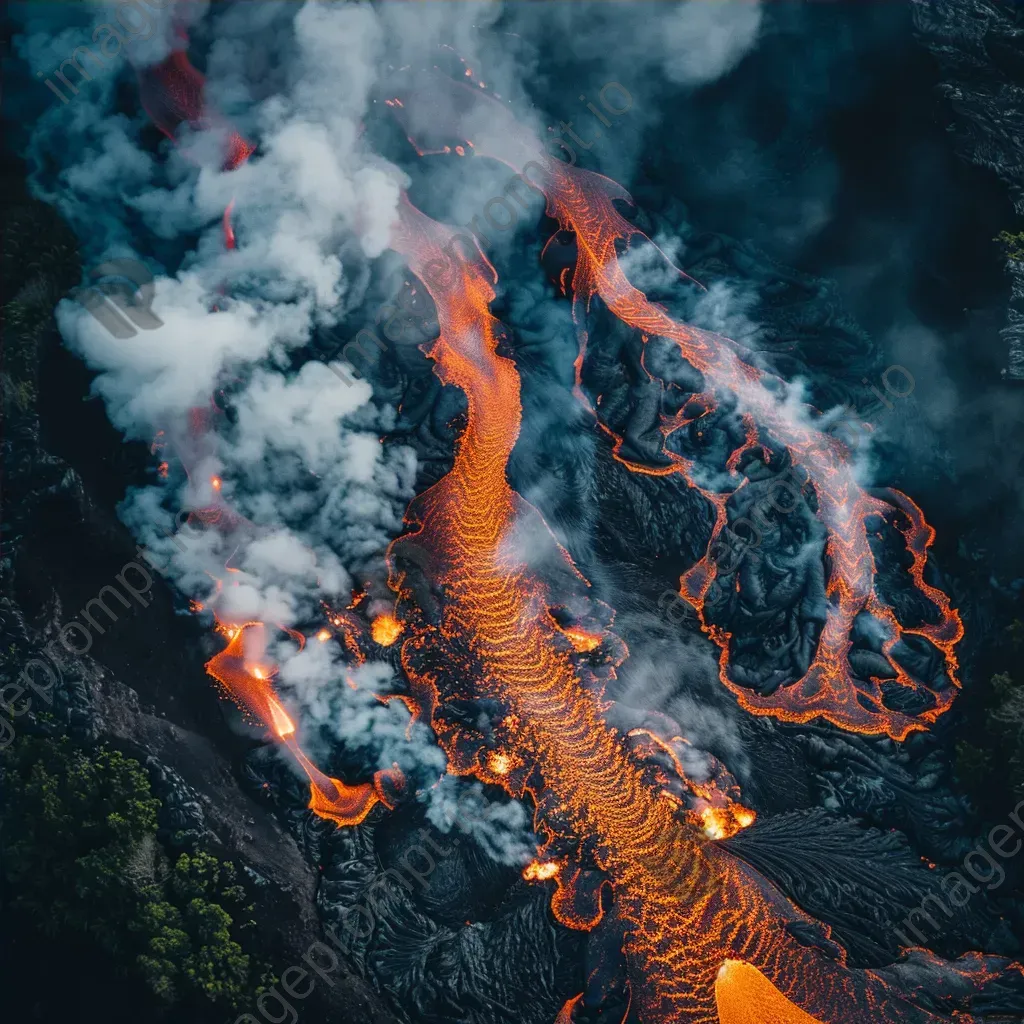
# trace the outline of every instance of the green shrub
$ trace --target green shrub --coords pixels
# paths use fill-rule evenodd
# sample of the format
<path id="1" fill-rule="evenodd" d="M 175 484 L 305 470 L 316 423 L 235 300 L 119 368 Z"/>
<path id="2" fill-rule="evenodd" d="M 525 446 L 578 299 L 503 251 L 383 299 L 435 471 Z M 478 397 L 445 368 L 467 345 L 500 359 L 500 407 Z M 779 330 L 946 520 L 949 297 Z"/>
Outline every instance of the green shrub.
<path id="1" fill-rule="evenodd" d="M 0 810 L 5 826 L 0 836 L 3 871 L 14 895 L 12 902 L 49 934 L 67 931 L 91 938 L 120 964 L 141 976 L 157 996 L 169 1003 L 206 1004 L 233 1011 L 250 1002 L 267 969 L 244 950 L 241 940 L 251 911 L 233 866 L 204 851 L 180 854 L 173 865 L 155 839 L 159 802 L 140 763 L 105 745 L 87 752 L 68 739 L 22 736 L 0 755 L 3 776 Z"/>
<path id="2" fill-rule="evenodd" d="M 956 774 L 976 800 L 983 804 L 990 799 L 994 791 L 1005 787 L 1015 801 L 1024 797 L 1024 689 L 1009 673 L 999 673 L 991 677 L 977 730 L 981 737 L 978 742 L 960 741 L 956 747 Z M 1018 621 L 1006 631 L 1016 647 L 1019 643 L 1020 625 Z"/>
<path id="3" fill-rule="evenodd" d="M 1015 260 L 1024 260 L 1024 231 L 1015 233 L 1004 230 L 999 233 L 994 240 L 1002 245 L 1007 258 Z"/>

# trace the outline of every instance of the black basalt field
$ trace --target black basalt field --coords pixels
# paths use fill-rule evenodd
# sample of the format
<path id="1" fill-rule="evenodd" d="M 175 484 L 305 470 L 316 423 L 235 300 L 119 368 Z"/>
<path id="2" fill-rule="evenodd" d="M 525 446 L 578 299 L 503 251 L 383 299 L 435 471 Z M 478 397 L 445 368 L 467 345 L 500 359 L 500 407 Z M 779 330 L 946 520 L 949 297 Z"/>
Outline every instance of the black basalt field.
<path id="1" fill-rule="evenodd" d="M 1012 0 L 910 0 L 906 3 L 630 2 L 126 2 L 15 3 L 4 14 L 2 643 L 0 647 L 0 1005 L 12 1019 L 294 1024 L 324 1021 L 498 1024 L 995 1024 L 1024 1021 L 1024 549 L 1020 546 L 1023 14 Z"/>

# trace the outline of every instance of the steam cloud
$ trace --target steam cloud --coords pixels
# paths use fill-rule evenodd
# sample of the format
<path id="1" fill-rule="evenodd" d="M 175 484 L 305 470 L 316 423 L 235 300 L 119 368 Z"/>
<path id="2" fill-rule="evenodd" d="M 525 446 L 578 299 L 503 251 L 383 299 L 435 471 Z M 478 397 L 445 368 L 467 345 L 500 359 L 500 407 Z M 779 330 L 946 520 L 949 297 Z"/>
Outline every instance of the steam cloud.
<path id="1" fill-rule="evenodd" d="M 181 592 L 233 622 L 264 621 L 298 629 L 310 623 L 324 597 L 346 595 L 401 529 L 404 507 L 414 492 L 417 468 L 413 451 L 378 440 L 395 423 L 395 410 L 376 399 L 365 380 L 345 388 L 323 363 L 294 366 L 294 356 L 320 329 L 340 325 L 354 333 L 353 314 L 367 299 L 371 262 L 386 249 L 404 175 L 371 151 L 360 130 L 382 67 L 431 57 L 439 44 L 449 44 L 469 61 L 480 61 L 489 83 L 525 107 L 526 83 L 546 72 L 537 66 L 544 33 L 566 29 L 561 5 L 437 4 L 311 3 L 209 6 L 204 3 L 167 4 L 136 29 L 116 64 L 85 82 L 68 104 L 53 103 L 37 120 L 25 147 L 35 194 L 56 206 L 78 233 L 87 266 L 126 256 L 146 261 L 156 277 L 152 310 L 163 325 L 123 341 L 115 338 L 80 305 L 65 300 L 56 313 L 65 342 L 98 374 L 93 387 L 124 436 L 150 441 L 158 434 L 187 471 L 129 493 L 120 510 L 124 521 Z M 328 645 L 279 643 L 280 682 L 300 708 L 304 728 L 316 724 L 382 768 L 397 760 L 416 779 L 437 778 L 444 760 L 423 728 L 407 736 L 408 712 L 368 697 L 392 670 L 369 664 L 356 673 L 366 688 L 355 691 L 340 682 L 344 671 Z M 717 5 L 690 1 L 655 7 L 649 19 L 623 8 L 591 3 L 574 16 L 574 42 L 585 52 L 608 38 L 609 21 L 626 19 L 641 33 L 616 32 L 670 82 L 699 86 L 730 70 L 755 43 L 761 18 L 755 3 L 733 18 Z M 168 55 L 178 26 L 190 29 L 206 50 L 207 102 L 261 148 L 247 163 L 229 173 L 222 170 L 219 140 L 187 131 L 154 155 L 146 112 L 124 113 L 117 103 L 117 84 Z M 24 28 L 15 45 L 32 71 L 47 75 L 117 13 L 112 5 L 83 4 L 76 13 L 33 4 L 17 13 Z M 496 857 L 517 863 L 526 852 L 526 817 L 519 805 L 504 803 L 477 818 L 477 839 Z M 245 519 L 174 544 L 177 510 L 216 504 Z M 220 217 L 233 200 L 237 248 L 225 251 Z M 441 788 L 431 814 L 443 823 L 448 789 Z M 229 398 L 230 418 L 210 405 L 218 391 Z M 474 207 L 473 197 L 453 196 L 453 204 Z M 487 34 L 502 17 L 506 32 Z"/>

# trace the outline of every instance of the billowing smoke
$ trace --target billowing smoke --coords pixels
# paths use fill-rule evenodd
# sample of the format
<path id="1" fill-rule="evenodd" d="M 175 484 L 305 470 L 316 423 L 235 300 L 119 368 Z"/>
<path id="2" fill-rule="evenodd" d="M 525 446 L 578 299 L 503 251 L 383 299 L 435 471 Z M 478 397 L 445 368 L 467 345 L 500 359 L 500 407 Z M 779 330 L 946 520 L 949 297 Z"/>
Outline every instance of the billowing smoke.
<path id="1" fill-rule="evenodd" d="M 128 494 L 120 514 L 153 561 L 183 594 L 231 624 L 255 621 L 306 631 L 321 613 L 321 601 L 347 600 L 402 528 L 402 513 L 417 484 L 413 450 L 380 441 L 395 425 L 397 412 L 362 379 L 344 381 L 326 365 L 302 355 L 320 330 L 352 335 L 363 325 L 377 258 L 386 250 L 404 174 L 373 151 L 362 130 L 384 68 L 432 61 L 439 47 L 449 46 L 495 90 L 528 112 L 528 84 L 545 78 L 538 61 L 550 31 L 571 34 L 583 51 L 608 37 L 609 19 L 619 19 L 627 41 L 636 12 L 591 4 L 573 17 L 537 5 L 312 3 L 212 6 L 190 2 L 160 6 L 82 4 L 72 15 L 35 5 L 21 14 L 24 31 L 15 44 L 33 69 L 62 92 L 38 120 L 26 147 L 35 193 L 55 205 L 79 234 L 87 266 L 128 258 L 145 263 L 154 278 L 149 309 L 158 325 L 122 339 L 80 304 L 66 299 L 56 313 L 65 342 L 96 374 L 94 388 L 124 436 L 154 442 L 168 464 L 167 476 Z M 375 685 L 388 690 L 392 669 L 371 663 L 349 675 L 360 687 L 344 685 L 346 670 L 333 645 L 274 643 L 282 692 L 311 734 L 316 725 L 379 768 L 397 762 L 419 783 L 443 773 L 443 758 L 422 726 L 411 730 L 405 706 L 371 697 Z M 755 43 L 761 19 L 757 3 L 733 19 L 695 0 L 685 0 L 643 19 L 643 70 L 688 86 L 705 84 L 734 67 Z M 119 100 L 118 89 L 179 46 L 183 32 L 204 53 L 209 131 L 178 130 L 176 140 L 155 143 L 151 117 Z M 495 857 L 515 862 L 525 854 L 526 818 L 517 804 L 476 816 L 478 838 Z M 448 215 L 467 222 L 508 175 L 482 174 L 470 191 L 449 187 Z M 259 147 L 251 159 L 227 171 L 222 157 L 228 125 Z M 182 509 L 218 510 L 217 528 L 183 526 Z M 222 217 L 230 205 L 235 245 L 226 248 Z M 434 815 L 441 823 L 446 790 L 437 789 Z M 563 308 L 555 318 L 563 335 L 571 328 Z M 532 115 L 533 126 L 541 130 L 548 118 Z"/>
<path id="2" fill-rule="evenodd" d="M 114 74 L 84 82 L 70 104 L 53 106 L 40 120 L 31 143 L 35 186 L 79 231 L 86 257 L 93 266 L 124 257 L 145 261 L 154 277 L 150 310 L 158 326 L 120 339 L 80 304 L 66 299 L 57 311 L 66 342 L 97 374 L 93 388 L 105 401 L 111 420 L 129 437 L 151 440 L 168 466 L 165 478 L 128 494 L 120 513 L 154 563 L 182 592 L 230 624 L 260 620 L 287 629 L 306 628 L 318 619 L 322 600 L 348 602 L 368 565 L 379 564 L 387 542 L 400 532 L 402 511 L 413 492 L 417 462 L 410 448 L 382 445 L 380 438 L 394 425 L 394 409 L 373 399 L 371 385 L 313 360 L 296 367 L 296 355 L 322 327 L 352 332 L 350 312 L 366 300 L 369 263 L 386 249 L 403 175 L 371 152 L 359 137 L 381 50 L 379 18 L 367 6 L 311 4 L 262 12 L 262 53 L 277 62 L 275 88 L 267 96 L 234 64 L 238 12 L 218 13 L 204 29 L 228 34 L 211 45 L 206 102 L 245 105 L 240 128 L 260 146 L 258 154 L 235 170 L 224 170 L 220 140 L 184 129 L 154 155 L 145 113 L 129 118 L 115 108 Z M 319 722 L 381 764 L 407 760 L 395 748 L 408 723 L 408 713 L 342 686 L 343 668 L 318 644 L 298 656 L 294 645 L 277 644 L 283 688 L 301 706 L 306 729 Z M 168 53 L 167 25 L 183 30 L 203 12 L 191 4 L 147 34 L 148 47 L 129 46 L 120 78 Z M 21 37 L 20 48 L 43 71 L 54 40 L 41 30 Z M 220 518 L 215 529 L 184 524 L 183 509 L 204 509 Z M 443 769 L 443 756 L 422 735 L 417 746 L 437 777 Z M 86 31 L 61 33 L 58 44 L 65 54 L 90 40 Z M 236 248 L 226 249 L 221 218 L 232 203 Z"/>

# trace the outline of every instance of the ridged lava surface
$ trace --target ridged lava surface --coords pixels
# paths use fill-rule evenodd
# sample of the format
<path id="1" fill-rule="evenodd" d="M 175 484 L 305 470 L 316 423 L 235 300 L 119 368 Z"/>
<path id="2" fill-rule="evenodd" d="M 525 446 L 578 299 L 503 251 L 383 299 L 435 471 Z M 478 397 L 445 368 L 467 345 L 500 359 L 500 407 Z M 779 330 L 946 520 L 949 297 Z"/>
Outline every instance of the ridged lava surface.
<path id="1" fill-rule="evenodd" d="M 452 257 L 454 231 L 432 221 L 404 202 L 393 244 L 425 284 L 436 305 L 441 335 L 426 348 L 442 381 L 460 388 L 467 398 L 466 422 L 450 473 L 413 502 L 406 516 L 412 532 L 391 545 L 392 583 L 401 594 L 413 633 L 403 646 L 403 661 L 455 770 L 500 785 L 516 797 L 529 793 L 537 806 L 536 826 L 553 851 L 577 851 L 561 863 L 553 909 L 560 922 L 575 928 L 620 926 L 633 1011 L 642 1022 L 767 1021 L 804 1024 L 811 1018 L 827 1024 L 923 1024 L 947 1019 L 914 1006 L 872 972 L 846 969 L 842 949 L 757 873 L 718 847 L 684 819 L 603 716 L 602 690 L 549 610 L 565 598 L 549 592 L 550 566 L 542 578 L 527 563 L 546 539 L 557 550 L 538 513 L 508 486 L 505 467 L 520 430 L 519 376 L 512 361 L 498 352 L 501 327 L 489 314 L 495 271 L 479 253 Z M 418 563 L 441 593 L 439 613 L 417 616 L 403 565 Z M 613 888 L 613 908 L 602 926 L 600 897 L 575 872 L 588 853 Z M 452 717 L 447 708 L 467 701 L 492 709 L 486 738 L 472 716 Z M 768 990 L 775 989 L 770 1016 L 737 1016 L 744 1001 Z M 584 589 L 585 583 L 561 551 L 563 575 Z M 728 961 L 722 1007 L 716 1005 L 716 981 Z M 605 633 L 602 645 L 615 650 L 615 638 Z M 794 938 L 794 930 L 812 939 L 813 947 Z"/>
<path id="2" fill-rule="evenodd" d="M 783 380 L 754 365 L 742 348 L 729 339 L 678 321 L 629 282 L 619 253 L 633 243 L 651 241 L 620 214 L 613 203 L 631 201 L 625 189 L 605 177 L 546 157 L 538 140 L 518 124 L 506 106 L 461 83 L 436 75 L 398 100 L 394 110 L 421 153 L 427 153 L 436 135 L 462 138 L 473 153 L 503 161 L 546 198 L 548 214 L 576 238 L 577 257 L 570 284 L 581 347 L 577 365 L 577 396 L 590 407 L 579 381 L 587 347 L 586 313 L 597 296 L 614 316 L 641 334 L 643 342 L 659 337 L 675 343 L 683 360 L 702 375 L 704 392 L 691 396 L 677 413 L 661 416 L 662 465 L 639 464 L 622 456 L 623 440 L 597 419 L 615 441 L 614 456 L 632 471 L 654 475 L 681 474 L 714 505 L 716 516 L 706 555 L 680 581 L 680 595 L 694 606 L 707 633 L 720 649 L 720 679 L 748 712 L 803 724 L 819 717 L 847 730 L 904 739 L 910 732 L 924 729 L 948 709 L 958 691 L 956 647 L 963 634 L 962 622 L 946 595 L 924 581 L 927 553 L 935 534 L 912 499 L 892 490 L 887 501 L 868 494 L 858 481 L 853 455 L 848 446 L 813 421 L 816 415 Z M 826 617 L 813 660 L 801 678 L 766 695 L 735 682 L 729 672 L 729 633 L 703 619 L 705 599 L 717 572 L 713 553 L 726 523 L 729 492 L 714 492 L 698 486 L 691 461 L 670 447 L 671 435 L 709 414 L 725 398 L 741 411 L 747 439 L 726 461 L 737 490 L 746 484 L 737 471 L 742 454 L 766 444 L 781 445 L 814 489 L 818 518 L 827 531 Z M 904 626 L 875 589 L 876 565 L 869 538 L 882 520 L 902 533 L 911 562 L 907 571 L 918 594 L 932 606 L 931 621 Z M 897 644 L 907 635 L 922 637 L 942 653 L 949 684 L 937 689 L 911 676 L 892 656 Z M 855 623 L 860 615 L 870 615 L 882 636 L 881 650 L 891 669 L 885 677 L 856 678 L 849 661 Z M 914 715 L 886 705 L 884 682 L 912 692 L 921 709 Z"/>

